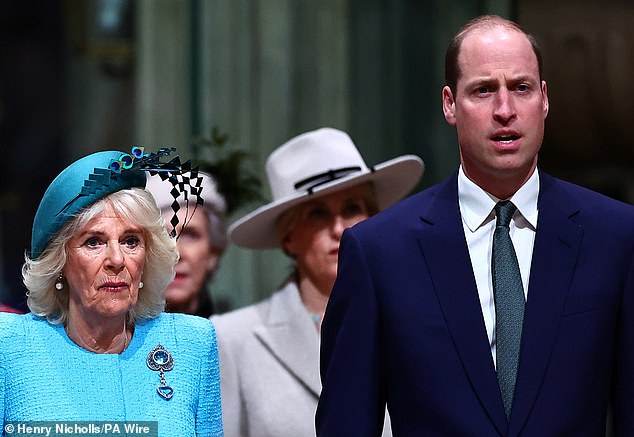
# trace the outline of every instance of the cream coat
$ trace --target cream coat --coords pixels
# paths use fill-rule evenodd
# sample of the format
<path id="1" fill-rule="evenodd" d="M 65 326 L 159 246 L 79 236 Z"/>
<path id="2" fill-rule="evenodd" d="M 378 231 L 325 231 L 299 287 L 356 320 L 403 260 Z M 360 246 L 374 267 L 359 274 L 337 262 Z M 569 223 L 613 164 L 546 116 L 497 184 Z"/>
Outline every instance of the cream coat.
<path id="1" fill-rule="evenodd" d="M 222 409 L 224 429 L 226 437 L 249 436 L 292 437 L 315 436 L 314 418 L 321 386 L 319 376 L 319 336 L 314 322 L 302 303 L 296 283 L 290 282 L 268 299 L 257 304 L 222 315 L 211 317 L 216 328 L 220 360 Z"/>

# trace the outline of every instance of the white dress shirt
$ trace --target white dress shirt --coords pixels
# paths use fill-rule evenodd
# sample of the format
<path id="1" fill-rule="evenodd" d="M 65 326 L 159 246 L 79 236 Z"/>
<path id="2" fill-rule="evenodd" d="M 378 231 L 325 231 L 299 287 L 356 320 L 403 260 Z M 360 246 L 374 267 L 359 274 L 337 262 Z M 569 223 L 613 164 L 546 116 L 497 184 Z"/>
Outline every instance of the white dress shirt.
<path id="1" fill-rule="evenodd" d="M 495 308 L 491 271 L 492 244 L 496 221 L 494 207 L 499 200 L 511 200 L 517 209 L 510 223 L 510 234 L 516 253 L 520 269 L 525 297 L 527 298 L 530 272 L 534 242 L 538 216 L 537 203 L 539 191 L 539 180 L 537 168 L 525 184 L 509 199 L 499 199 L 485 191 L 467 178 L 461 166 L 459 170 L 458 183 L 459 205 L 465 234 L 488 338 L 494 363 L 496 363 Z"/>

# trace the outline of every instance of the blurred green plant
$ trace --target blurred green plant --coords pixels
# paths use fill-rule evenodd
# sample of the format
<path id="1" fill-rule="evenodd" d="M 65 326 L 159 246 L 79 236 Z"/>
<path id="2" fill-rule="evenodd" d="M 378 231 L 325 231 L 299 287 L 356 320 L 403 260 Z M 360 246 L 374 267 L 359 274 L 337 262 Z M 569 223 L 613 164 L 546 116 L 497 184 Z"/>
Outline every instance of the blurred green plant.
<path id="1" fill-rule="evenodd" d="M 200 170 L 212 175 L 218 185 L 218 190 L 225 198 L 227 206 L 227 215 L 231 215 L 235 211 L 251 203 L 265 201 L 261 192 L 262 184 L 259 177 L 249 167 L 250 156 L 246 151 L 228 146 L 229 134 L 221 132 L 217 126 L 213 126 L 210 137 L 199 137 L 193 140 L 194 149 L 194 159 Z"/>

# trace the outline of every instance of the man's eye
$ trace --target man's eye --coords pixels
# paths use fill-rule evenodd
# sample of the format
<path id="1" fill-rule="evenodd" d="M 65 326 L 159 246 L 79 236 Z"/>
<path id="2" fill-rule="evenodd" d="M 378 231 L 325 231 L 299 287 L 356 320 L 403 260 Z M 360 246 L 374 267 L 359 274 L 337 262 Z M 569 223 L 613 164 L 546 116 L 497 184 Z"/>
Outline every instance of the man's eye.
<path id="1" fill-rule="evenodd" d="M 481 87 L 477 88 L 477 93 L 480 94 L 485 94 L 489 92 L 489 89 L 486 87 Z"/>
<path id="2" fill-rule="evenodd" d="M 521 84 L 517 86 L 517 90 L 521 92 L 525 92 L 529 90 L 529 86 L 525 84 Z"/>

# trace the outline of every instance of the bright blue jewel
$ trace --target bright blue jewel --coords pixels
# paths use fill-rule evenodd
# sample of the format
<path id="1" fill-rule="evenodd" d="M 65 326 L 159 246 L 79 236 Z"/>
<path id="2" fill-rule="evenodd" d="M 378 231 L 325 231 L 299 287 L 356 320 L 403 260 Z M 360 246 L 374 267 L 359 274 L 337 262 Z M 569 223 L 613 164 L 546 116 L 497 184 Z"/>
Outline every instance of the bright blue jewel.
<path id="1" fill-rule="evenodd" d="M 168 400 L 173 396 L 174 392 L 173 388 L 169 386 L 165 385 L 160 385 L 157 389 L 158 394 L 165 399 Z"/>
<path id="2" fill-rule="evenodd" d="M 168 354 L 163 350 L 159 350 L 154 353 L 154 359 L 157 364 L 162 365 L 167 363 L 168 359 Z"/>

